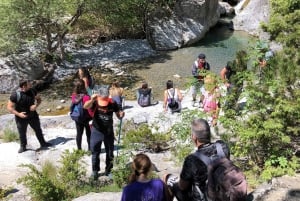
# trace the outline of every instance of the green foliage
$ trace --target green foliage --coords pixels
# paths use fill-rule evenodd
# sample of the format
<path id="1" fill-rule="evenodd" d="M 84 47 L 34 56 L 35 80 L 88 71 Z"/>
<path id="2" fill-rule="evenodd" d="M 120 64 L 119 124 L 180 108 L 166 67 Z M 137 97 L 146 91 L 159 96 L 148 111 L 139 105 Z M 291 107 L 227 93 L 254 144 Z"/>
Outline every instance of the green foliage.
<path id="1" fill-rule="evenodd" d="M 230 136 L 231 146 L 231 151 L 235 156 L 248 158 L 248 162 L 247 166 L 256 177 L 264 180 L 268 180 L 275 176 L 280 176 L 286 174 L 290 174 L 299 168 L 299 159 L 293 157 L 293 148 L 290 143 L 300 134 L 299 124 L 300 110 L 300 104 L 298 96 L 299 92 L 299 88 L 294 86 L 299 78 L 299 70 L 293 60 L 289 60 L 287 55 L 279 52 L 275 57 L 268 61 L 267 65 L 263 70 L 262 77 L 258 80 L 257 71 L 259 70 L 253 66 L 246 72 L 244 72 L 243 81 L 248 84 L 243 86 L 243 93 L 247 98 L 247 102 L 244 108 L 235 111 L 226 108 L 225 115 L 220 120 Z M 258 48 L 252 53 L 254 58 L 258 58 L 261 54 L 265 52 L 268 46 L 258 42 Z"/>
<path id="2" fill-rule="evenodd" d="M 283 0 L 272 0 L 271 2 L 272 12 L 270 18 L 270 22 L 267 24 L 263 24 L 262 27 L 271 34 L 272 39 L 276 40 L 285 44 L 286 46 L 291 47 L 299 48 L 300 42 L 299 38 L 300 28 L 300 1 L 298 0 L 291 0 L 287 1 Z"/>
<path id="3" fill-rule="evenodd" d="M 5 198 L 9 193 L 10 192 L 14 189 L 11 187 L 7 187 L 3 186 L 1 187 L 0 188 L 0 200 L 5 200 Z"/>
<path id="4" fill-rule="evenodd" d="M 121 150 L 119 156 L 115 158 L 115 163 L 114 167 L 112 171 L 114 184 L 118 186 L 120 188 L 124 187 L 128 182 L 128 178 L 131 172 L 131 167 L 129 162 L 131 157 L 133 156 L 132 152 L 131 152 L 127 150 L 123 150 L 122 152 Z"/>
<path id="5" fill-rule="evenodd" d="M 99 192 L 99 188 L 103 185 L 107 185 L 107 183 L 102 184 L 98 183 L 97 184 L 89 182 L 85 177 L 86 176 L 86 172 L 84 168 L 84 164 L 81 159 L 86 152 L 79 150 L 75 150 L 71 152 L 67 149 L 62 156 L 61 163 L 61 167 L 56 167 L 50 162 L 45 162 L 40 170 L 36 167 L 30 164 L 21 166 L 26 167 L 30 170 L 28 174 L 18 180 L 19 183 L 22 183 L 29 188 L 31 196 L 35 200 L 71 200 L 76 197 L 78 197 L 92 191 L 95 192 Z"/>
<path id="6" fill-rule="evenodd" d="M 18 182 L 21 182 L 30 189 L 30 193 L 32 196 L 34 200 L 52 200 L 54 201 L 63 200 L 67 197 L 62 187 L 58 186 L 55 182 L 57 181 L 50 179 L 52 178 L 48 177 L 47 172 L 40 171 L 33 165 L 29 164 L 27 165 L 22 165 L 25 167 L 29 168 L 31 172 L 30 172 L 25 176 L 18 180 Z"/>
<path id="7" fill-rule="evenodd" d="M 5 142 L 11 142 L 19 140 L 19 136 L 17 132 L 9 128 L 5 128 L 3 132 L 2 138 L 4 141 Z"/>
<path id="8" fill-rule="evenodd" d="M 191 143 L 191 123 L 194 118 L 204 118 L 206 117 L 204 113 L 197 109 L 193 110 L 183 110 L 181 113 L 181 120 L 173 126 L 170 132 L 173 140 L 172 144 L 172 148 L 171 150 L 174 157 L 174 159 L 177 163 L 181 163 L 188 154 L 190 154 L 194 147 Z"/>
<path id="9" fill-rule="evenodd" d="M 81 159 L 84 155 L 86 153 L 80 150 L 75 150 L 71 152 L 67 149 L 64 153 L 60 162 L 62 165 L 58 172 L 60 181 L 63 183 L 66 188 L 67 189 L 71 190 L 72 189 L 76 190 L 84 181 L 85 175 L 86 175 L 86 171 L 84 167 L 84 163 Z"/>
<path id="10" fill-rule="evenodd" d="M 85 0 L 74 1 L 70 0 L 66 0 L 62 1 L 58 0 L 38 0 L 34 1 L 12 0 L 7 0 L 0 8 L 0 48 L 6 50 L 13 50 L 13 48 L 20 46 L 23 42 L 33 41 L 44 37 L 47 44 L 46 49 L 48 53 L 53 53 L 58 47 L 63 55 L 64 51 L 62 41 L 65 35 L 74 24 L 83 11 Z"/>
<path id="11" fill-rule="evenodd" d="M 157 133 L 159 132 L 154 133 L 150 128 L 148 124 L 141 124 L 131 129 L 126 132 L 126 138 L 124 138 L 123 145 L 126 148 L 138 150 L 139 149 L 150 150 L 155 151 L 159 151 L 161 146 L 164 146 L 170 139 L 170 135 L 163 133 Z"/>

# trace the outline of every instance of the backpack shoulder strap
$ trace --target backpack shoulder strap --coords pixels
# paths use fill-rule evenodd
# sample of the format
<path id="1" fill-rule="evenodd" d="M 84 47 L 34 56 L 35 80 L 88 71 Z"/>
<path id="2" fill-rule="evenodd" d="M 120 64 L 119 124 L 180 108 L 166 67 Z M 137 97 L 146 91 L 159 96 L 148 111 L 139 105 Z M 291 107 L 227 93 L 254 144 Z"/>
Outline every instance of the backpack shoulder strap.
<path id="1" fill-rule="evenodd" d="M 207 156 L 199 151 L 197 151 L 192 154 L 194 155 L 200 159 L 200 160 L 204 162 L 207 167 L 211 162 L 211 159 Z"/>
<path id="2" fill-rule="evenodd" d="M 217 153 L 218 156 L 221 157 L 226 157 L 221 144 L 219 143 L 214 144 L 216 145 Z"/>
<path id="3" fill-rule="evenodd" d="M 174 88 L 172 95 L 171 92 L 169 90 L 168 88 L 167 92 L 171 99 L 172 97 L 174 99 L 175 94 L 175 90 Z"/>
<path id="4" fill-rule="evenodd" d="M 21 98 L 21 94 L 20 90 L 16 90 L 17 100 L 17 104 L 19 102 Z"/>

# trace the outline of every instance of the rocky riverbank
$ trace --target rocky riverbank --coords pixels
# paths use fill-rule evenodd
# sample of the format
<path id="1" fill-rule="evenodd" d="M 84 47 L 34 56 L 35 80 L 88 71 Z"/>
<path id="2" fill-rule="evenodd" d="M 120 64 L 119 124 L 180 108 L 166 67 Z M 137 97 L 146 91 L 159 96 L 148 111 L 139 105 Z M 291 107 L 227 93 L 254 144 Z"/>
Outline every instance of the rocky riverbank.
<path id="1" fill-rule="evenodd" d="M 62 153 L 66 150 L 76 149 L 76 143 L 75 138 L 76 132 L 74 123 L 67 114 L 57 116 L 41 116 L 41 122 L 44 134 L 46 139 L 54 145 L 46 150 L 36 151 L 39 145 L 31 129 L 28 129 L 28 146 L 29 150 L 21 154 L 16 153 L 20 145 L 16 142 L 4 143 L 0 141 L 0 187 L 10 187 L 14 190 L 9 194 L 7 201 L 30 201 L 31 199 L 28 193 L 28 189 L 21 184 L 16 183 L 17 179 L 26 174 L 27 170 L 19 165 L 28 163 L 40 167 L 48 160 L 57 165 Z M 286 176 L 279 178 L 274 178 L 270 183 L 266 183 L 258 187 L 255 191 L 249 190 L 249 200 L 254 201 L 299 201 L 300 183 L 300 175 L 298 174 L 295 176 Z M 176 114 L 164 113 L 162 107 L 162 102 L 150 107 L 142 108 L 134 101 L 126 101 L 126 105 L 124 123 L 128 121 L 132 121 L 137 124 L 142 123 L 157 124 L 164 132 L 176 122 L 180 121 L 180 115 Z M 159 171 L 157 174 L 161 176 L 166 173 L 170 173 L 179 174 L 181 165 L 176 164 L 172 158 L 170 151 L 165 151 L 158 153 L 147 153 Z M 98 200 L 105 201 L 111 201 L 120 200 L 121 192 L 114 193 L 110 192 L 104 192 L 102 193 L 90 193 L 81 197 L 74 199 L 74 201 L 94 201 Z M 0 134 L 6 128 L 16 130 L 13 115 L 1 115 L 0 121 L 3 122 L 0 126 Z M 184 98 L 182 104 L 184 109 L 198 109 L 191 106 L 191 95 L 190 91 L 182 91 Z M 90 156 L 85 156 L 83 160 L 86 164 L 87 176 L 91 174 L 91 163 Z M 87 149 L 85 136 L 83 136 L 83 149 Z M 103 152 L 100 157 L 102 165 L 104 163 L 105 155 Z M 116 127 L 119 120 L 115 119 Z M 101 177 L 104 180 L 109 178 Z"/>

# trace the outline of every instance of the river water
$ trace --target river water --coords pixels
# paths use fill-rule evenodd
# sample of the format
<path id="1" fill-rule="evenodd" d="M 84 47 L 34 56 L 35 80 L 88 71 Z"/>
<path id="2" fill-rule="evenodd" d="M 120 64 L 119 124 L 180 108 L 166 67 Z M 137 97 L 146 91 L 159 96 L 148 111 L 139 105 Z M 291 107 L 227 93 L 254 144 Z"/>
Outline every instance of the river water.
<path id="1" fill-rule="evenodd" d="M 203 39 L 193 46 L 171 51 L 160 52 L 160 56 L 149 59 L 138 64 L 143 66 L 135 69 L 133 74 L 137 74 L 141 80 L 146 80 L 153 89 L 155 99 L 162 100 L 166 81 L 170 79 L 174 81 L 175 86 L 181 89 L 186 89 L 189 78 L 191 78 L 191 68 L 193 63 L 199 54 L 199 53 L 203 53 L 206 55 L 206 59 L 210 64 L 212 72 L 219 74 L 220 70 L 226 65 L 227 61 L 233 60 L 237 51 L 242 50 L 246 50 L 248 46 L 254 43 L 254 38 L 244 32 L 238 31 L 232 31 L 228 29 L 228 27 L 223 26 L 212 28 Z M 179 75 L 181 78 L 177 78 L 173 75 Z"/>

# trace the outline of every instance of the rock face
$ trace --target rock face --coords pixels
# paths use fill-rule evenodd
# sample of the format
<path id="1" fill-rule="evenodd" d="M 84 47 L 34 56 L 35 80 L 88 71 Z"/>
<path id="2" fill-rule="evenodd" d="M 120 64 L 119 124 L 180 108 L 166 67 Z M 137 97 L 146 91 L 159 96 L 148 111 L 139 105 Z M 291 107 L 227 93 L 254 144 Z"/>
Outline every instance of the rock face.
<path id="1" fill-rule="evenodd" d="M 216 24 L 220 16 L 218 0 L 180 0 L 182 1 L 177 1 L 173 11 L 158 10 L 151 15 L 148 23 L 147 38 L 152 47 L 157 50 L 168 50 L 177 49 L 194 43 L 200 40 L 210 28 Z"/>
<path id="2" fill-rule="evenodd" d="M 270 8 L 268 0 L 242 0 L 235 8 L 236 17 L 233 19 L 234 27 L 235 30 L 242 30 L 256 36 L 266 35 L 260 28 L 260 23 L 263 22 L 267 22 L 269 19 Z"/>

